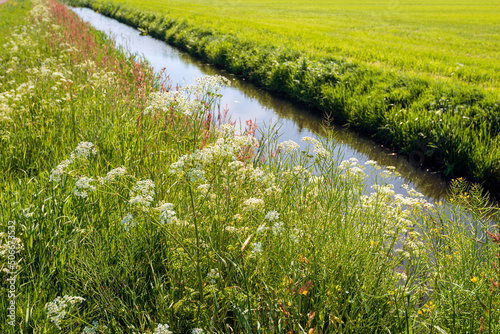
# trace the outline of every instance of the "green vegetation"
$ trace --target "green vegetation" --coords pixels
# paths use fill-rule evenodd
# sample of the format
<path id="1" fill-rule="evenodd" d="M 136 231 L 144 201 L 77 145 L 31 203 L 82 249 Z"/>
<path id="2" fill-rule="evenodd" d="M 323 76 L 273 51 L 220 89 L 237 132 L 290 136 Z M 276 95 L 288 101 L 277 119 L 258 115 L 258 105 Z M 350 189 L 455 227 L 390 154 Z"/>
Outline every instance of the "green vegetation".
<path id="1" fill-rule="evenodd" d="M 480 188 L 458 179 L 452 183 L 453 206 L 427 203 L 414 189 L 407 189 L 407 196 L 396 195 L 386 180 L 394 171 L 380 172 L 375 162 L 339 161 L 333 139 L 303 138 L 309 147 L 301 151 L 293 141 L 281 142 L 273 134 L 257 141 L 252 128 L 238 134 L 231 125 L 216 122 L 220 87 L 228 82 L 220 77 L 199 78 L 198 84 L 173 92 L 144 64 L 127 57 L 57 2 L 34 1 L 29 19 L 18 19 L 30 7 L 26 0 L 0 8 L 0 19 L 17 16 L 17 26 L 2 27 L 0 59 L 1 180 L 0 211 L 0 332 L 4 333 L 342 333 L 475 333 L 496 333 L 500 329 L 498 253 L 500 235 L 489 219 L 495 210 L 489 209 Z M 364 183 L 368 173 L 379 173 L 379 184 L 369 191 Z"/>
<path id="2" fill-rule="evenodd" d="M 127 1 L 68 0 L 71 5 L 88 6 L 208 60 L 277 93 L 314 106 L 333 117 L 377 138 L 404 153 L 412 154 L 416 151 L 426 157 L 427 163 L 440 167 L 445 174 L 452 177 L 463 176 L 479 181 L 493 189 L 500 189 L 500 117 L 500 63 L 500 35 L 496 24 L 499 10 L 495 1 L 456 3 L 451 1 L 437 4 L 430 2 L 388 4 L 382 1 L 358 2 L 351 4 L 334 0 L 322 3 L 247 1 Z"/>

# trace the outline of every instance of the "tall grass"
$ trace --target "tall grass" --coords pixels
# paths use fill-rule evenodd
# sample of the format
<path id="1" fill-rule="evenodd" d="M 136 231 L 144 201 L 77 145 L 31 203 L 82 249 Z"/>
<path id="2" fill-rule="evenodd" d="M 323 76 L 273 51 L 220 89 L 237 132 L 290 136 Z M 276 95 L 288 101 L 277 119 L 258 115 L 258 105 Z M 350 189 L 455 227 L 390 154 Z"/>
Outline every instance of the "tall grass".
<path id="1" fill-rule="evenodd" d="M 2 142 L 3 190 L 0 199 L 1 230 L 6 232 L 11 221 L 15 223 L 17 256 L 16 327 L 2 323 L 2 332 L 53 333 L 255 333 L 371 333 L 498 332 L 500 318 L 497 274 L 498 230 L 489 220 L 493 213 L 478 187 L 459 180 L 452 182 L 454 205 L 446 208 L 439 203 L 429 204 L 414 189 L 407 189 L 407 196 L 396 195 L 385 179 L 395 171 L 383 170 L 372 161 L 361 167 L 355 160 L 340 161 L 334 139 L 303 138 L 308 147 L 302 150 L 292 141 L 280 142 L 278 136 L 268 135 L 257 141 L 253 128 L 238 130 L 225 122 L 218 106 L 220 87 L 228 82 L 222 77 L 201 77 L 196 84 L 176 91 L 163 86 L 145 65 L 126 57 L 56 2 L 35 1 L 29 23 L 14 27 L 1 56 L 11 75 L 2 79 L 2 112 L 9 126 Z M 1 237 L 0 318 L 7 319 L 9 270 L 5 251 L 9 240 L 5 232 Z M 368 173 L 378 173 L 379 184 L 367 190 L 365 180 Z"/>
<path id="2" fill-rule="evenodd" d="M 73 5 L 86 6 L 131 25 L 244 77 L 269 90 L 315 107 L 322 113 L 331 114 L 336 121 L 346 123 L 411 157 L 418 156 L 418 164 L 424 163 L 438 168 L 449 177 L 464 176 L 480 182 L 494 190 L 500 188 L 498 140 L 499 120 L 497 116 L 500 107 L 494 69 L 495 51 L 490 50 L 498 41 L 489 37 L 492 29 L 490 16 L 481 23 L 473 23 L 485 48 L 468 46 L 474 44 L 466 42 L 468 53 L 462 55 L 462 47 L 456 46 L 464 32 L 450 24 L 454 19 L 428 21 L 427 16 L 418 13 L 403 23 L 394 16 L 383 25 L 395 25 L 394 30 L 366 31 L 367 9 L 379 12 L 368 4 L 358 4 L 354 12 L 350 12 L 352 5 L 338 10 L 348 10 L 340 19 L 336 13 L 334 1 L 319 5 L 283 4 L 284 10 L 267 3 L 242 4 L 238 2 L 225 2 L 222 9 L 213 4 L 202 1 L 192 4 L 164 3 L 131 1 L 127 2 L 74 0 L 67 2 Z M 406 50 L 416 40 L 399 35 L 414 35 L 418 25 L 441 30 L 444 35 L 437 38 L 434 33 L 423 30 L 419 45 Z M 417 52 L 423 43 L 426 47 L 423 55 Z M 427 5 L 425 10 L 432 11 L 433 6 Z M 352 36 L 348 31 L 359 31 Z M 453 55 L 460 54 L 459 61 Z M 447 49 L 443 56 L 441 48 Z"/>

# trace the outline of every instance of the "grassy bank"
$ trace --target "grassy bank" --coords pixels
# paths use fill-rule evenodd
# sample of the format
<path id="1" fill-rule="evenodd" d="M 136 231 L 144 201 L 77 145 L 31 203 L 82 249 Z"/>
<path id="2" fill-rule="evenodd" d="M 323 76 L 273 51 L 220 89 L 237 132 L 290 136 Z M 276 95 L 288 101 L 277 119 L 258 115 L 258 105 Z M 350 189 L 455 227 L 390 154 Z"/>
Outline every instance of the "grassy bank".
<path id="1" fill-rule="evenodd" d="M 177 92 L 164 87 L 147 66 L 125 56 L 58 3 L 34 1 L 30 17 L 2 33 L 0 104 L 2 121 L 0 219 L 0 328 L 2 333 L 346 333 L 431 333 L 498 332 L 500 318 L 497 269 L 500 234 L 489 222 L 490 211 L 480 189 L 461 180 L 453 181 L 453 206 L 427 203 L 421 194 L 409 188 L 406 196 L 396 195 L 385 179 L 394 171 L 382 171 L 373 161 L 362 167 L 354 159 L 339 162 L 335 142 L 328 137 L 321 141 L 304 137 L 308 147 L 300 152 L 296 143 L 269 136 L 257 142 L 251 129 L 242 132 L 218 121 L 219 88 L 228 81 L 221 77 L 207 77 Z M 0 8 L 1 19 L 26 12 L 29 2 L 23 1 Z M 378 185 L 366 190 L 365 179 L 370 172 L 380 173 Z"/>
<path id="2" fill-rule="evenodd" d="M 391 12 L 382 4 L 342 5 L 334 1 L 316 5 L 224 2 L 213 3 L 208 1 L 166 3 L 127 1 L 123 2 L 84 0 L 71 0 L 70 4 L 89 7 L 140 29 L 246 78 L 271 91 L 311 105 L 326 114 L 331 113 L 337 121 L 345 122 L 408 155 L 413 161 L 439 167 L 449 177 L 465 176 L 483 183 L 493 189 L 500 187 L 499 117 L 500 110 L 497 67 L 498 43 L 494 21 L 496 11 L 494 3 L 463 6 L 448 4 L 416 6 L 402 4 Z M 471 12 L 473 7 L 479 16 L 463 25 L 457 23 Z M 447 15 L 442 6 L 456 10 Z"/>

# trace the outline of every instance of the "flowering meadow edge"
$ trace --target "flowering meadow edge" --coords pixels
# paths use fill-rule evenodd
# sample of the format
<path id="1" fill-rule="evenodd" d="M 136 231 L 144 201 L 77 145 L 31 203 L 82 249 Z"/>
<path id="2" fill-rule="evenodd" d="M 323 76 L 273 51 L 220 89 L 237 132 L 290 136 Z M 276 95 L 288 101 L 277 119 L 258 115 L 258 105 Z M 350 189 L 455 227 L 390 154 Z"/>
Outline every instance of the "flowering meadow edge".
<path id="1" fill-rule="evenodd" d="M 355 158 L 339 163 L 334 140 L 303 137 L 306 149 L 291 141 L 266 145 L 250 134 L 239 134 L 231 124 L 213 124 L 221 78 L 205 77 L 179 90 L 149 94 L 144 111 L 138 101 L 115 97 L 117 85 L 124 92 L 115 72 L 104 71 L 103 63 L 72 57 L 80 54 L 72 44 L 58 43 L 59 37 L 71 37 L 75 29 L 66 29 L 67 10 L 60 5 L 55 8 L 59 24 L 51 25 L 46 6 L 36 6 L 41 25 L 26 26 L 23 34 L 13 34 L 6 50 L 11 76 L 22 74 L 26 59 L 36 62 L 22 82 L 5 83 L 10 88 L 4 96 L 12 117 L 23 117 L 26 109 L 56 120 L 58 136 L 66 124 L 64 114 L 72 114 L 81 121 L 77 129 L 69 127 L 62 137 L 74 132 L 81 134 L 80 142 L 57 144 L 47 139 L 50 129 L 36 126 L 33 130 L 46 130 L 43 139 L 53 146 L 63 146 L 73 151 L 58 154 L 55 163 L 49 161 L 37 176 L 8 184 L 0 199 L 1 219 L 16 230 L 14 242 L 3 242 L 12 235 L 1 234 L 0 275 L 17 275 L 17 324 L 23 332 L 68 333 L 144 333 L 299 332 L 322 333 L 343 332 L 402 332 L 410 326 L 420 333 L 431 327 L 452 328 L 455 318 L 463 328 L 477 329 L 490 321 L 495 331 L 499 319 L 496 264 L 492 265 L 497 247 L 490 241 L 500 238 L 482 216 L 468 221 L 459 206 L 454 206 L 449 219 L 441 205 L 426 202 L 422 195 L 406 186 L 407 196 L 399 195 L 385 181 L 394 171 L 390 168 L 380 174 L 383 179 L 367 194 L 364 169 L 381 169 L 372 160 L 361 167 Z M 12 248 L 19 267 L 3 267 L 5 255 Z M 264 150 L 267 164 L 252 163 L 252 151 Z M 29 109 L 33 95 L 45 97 L 39 104 L 48 108 Z M 456 201 L 468 197 L 478 193 L 462 188 Z M 51 48 L 40 40 L 37 51 L 36 38 L 50 37 Z M 88 132 L 97 124 L 101 124 L 102 133 Z M 45 55 L 41 50 L 54 51 L 59 57 Z M 8 284 L 0 279 L 2 294 Z M 49 27 L 56 30 L 53 34 L 43 34 Z M 0 306 L 0 315 L 6 315 L 6 308 Z M 476 233 L 485 229 L 493 235 Z M 141 89 L 132 94 L 141 98 Z M 482 300 L 490 307 L 482 310 Z M 210 131 L 216 138 L 204 137 Z"/>
<path id="2" fill-rule="evenodd" d="M 122 5 L 112 1 L 68 0 L 68 4 L 92 8 L 102 14 L 142 30 L 153 36 L 248 79 L 267 90 L 313 107 L 318 112 L 332 116 L 336 122 L 346 123 L 362 133 L 370 134 L 377 141 L 409 156 L 418 165 L 424 164 L 450 177 L 465 176 L 491 190 L 500 189 L 500 117 L 500 102 L 497 96 L 481 89 L 459 84 L 444 83 L 428 78 L 388 72 L 341 60 L 309 58 L 279 47 L 259 45 L 246 41 L 239 40 L 237 36 L 220 35 L 214 31 L 191 26 L 185 22 L 177 22 L 164 16 Z"/>

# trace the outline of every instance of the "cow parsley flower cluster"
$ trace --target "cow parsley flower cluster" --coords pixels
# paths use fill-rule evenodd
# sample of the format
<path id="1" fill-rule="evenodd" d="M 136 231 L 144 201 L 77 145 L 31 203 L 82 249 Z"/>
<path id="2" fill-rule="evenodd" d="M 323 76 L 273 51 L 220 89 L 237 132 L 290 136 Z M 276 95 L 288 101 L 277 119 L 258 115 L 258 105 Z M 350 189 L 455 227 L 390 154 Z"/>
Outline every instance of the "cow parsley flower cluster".
<path id="1" fill-rule="evenodd" d="M 278 148 L 286 153 L 290 153 L 294 151 L 296 151 L 300 149 L 300 147 L 297 143 L 292 140 L 287 140 L 289 141 L 286 141 L 279 143 Z"/>
<path id="2" fill-rule="evenodd" d="M 221 89 L 225 86 L 230 86 L 231 82 L 226 78 L 220 75 L 214 75 L 210 76 L 206 76 L 200 77 L 196 79 L 196 85 L 186 85 L 181 89 L 191 95 L 192 94 L 196 96 L 202 96 L 206 98 L 210 96 L 214 96 L 218 97 Z"/>
<path id="3" fill-rule="evenodd" d="M 186 85 L 180 90 L 165 92 L 155 92 L 151 93 L 148 100 L 148 104 L 144 112 L 146 114 L 157 112 L 169 113 L 176 112 L 188 116 L 198 116 L 206 111 L 217 99 L 221 97 L 219 93 L 221 88 L 230 84 L 229 80 L 219 75 L 197 78 L 197 85 Z"/>
<path id="4" fill-rule="evenodd" d="M 84 198 L 86 198 L 88 195 L 87 191 L 95 191 L 96 187 L 90 183 L 94 181 L 93 179 L 86 176 L 82 176 L 80 177 L 79 177 L 75 184 L 75 186 L 73 190 L 73 193 L 77 196 Z"/>
<path id="5" fill-rule="evenodd" d="M 277 222 L 273 224 L 272 228 L 272 232 L 274 236 L 278 236 L 282 234 L 284 223 L 282 222 Z"/>
<path id="6" fill-rule="evenodd" d="M 246 211 L 257 211 L 261 210 L 264 206 L 265 204 L 263 200 L 258 198 L 247 198 L 243 203 L 245 212 Z"/>
<path id="7" fill-rule="evenodd" d="M 145 180 L 137 181 L 133 188 L 129 193 L 130 198 L 129 200 L 129 204 L 134 205 L 138 205 L 146 207 L 150 206 L 151 203 L 155 194 L 154 187 L 155 189 L 155 183 L 151 180 L 147 179 Z"/>
<path id="8" fill-rule="evenodd" d="M 124 226 L 122 227 L 126 230 L 135 226 L 136 224 L 136 223 L 132 214 L 130 213 L 126 214 L 119 223 Z"/>
<path id="9" fill-rule="evenodd" d="M 49 23 L 51 20 L 51 15 L 48 7 L 45 2 L 40 0 L 35 0 L 37 1 L 33 1 L 34 6 L 30 12 L 30 15 L 34 18 L 44 23 Z"/>
<path id="10" fill-rule="evenodd" d="M 177 220 L 176 213 L 173 209 L 174 205 L 171 203 L 165 203 L 161 205 L 156 209 L 160 212 L 159 218 L 160 220 L 160 224 L 169 224 L 176 221 Z"/>
<path id="11" fill-rule="evenodd" d="M 277 211 L 273 210 L 271 211 L 270 211 L 266 214 L 265 219 L 270 221 L 271 222 L 279 219 L 280 215 Z"/>
<path id="12" fill-rule="evenodd" d="M 21 239 L 17 237 L 8 236 L 8 234 L 4 232 L 0 232 L 0 268 L 3 268 L 2 271 L 7 273 L 16 272 L 19 268 L 19 264 L 8 261 L 8 256 L 14 254 L 11 252 L 19 253 L 24 250 L 24 246 Z"/>
<path id="13" fill-rule="evenodd" d="M 91 155 L 97 154 L 97 150 L 93 143 L 87 142 L 80 142 L 75 149 L 70 155 L 70 159 L 62 161 L 56 168 L 52 169 L 50 176 L 50 181 L 54 181 L 58 183 L 60 181 L 61 177 L 66 171 L 66 170 L 76 159 L 81 158 L 89 159 Z"/>
<path id="14" fill-rule="evenodd" d="M 236 162 L 239 156 L 245 152 L 245 150 L 256 147 L 258 143 L 255 137 L 248 135 L 234 135 L 225 137 L 219 137 L 213 145 L 195 151 L 191 154 L 182 156 L 175 162 L 170 165 L 169 173 L 175 175 L 180 178 L 186 177 L 191 182 L 196 183 L 205 181 L 205 166 L 212 164 L 214 162 L 219 162 L 228 161 L 229 163 Z M 265 174 L 261 173 L 263 177 Z"/>
<path id="15" fill-rule="evenodd" d="M 210 184 L 203 184 L 197 187 L 197 188 L 203 195 L 207 195 L 209 193 L 211 186 Z"/>
<path id="16" fill-rule="evenodd" d="M 170 91 L 168 92 L 154 92 L 150 94 L 147 107 L 145 108 L 144 113 L 145 114 L 153 113 L 155 111 L 160 111 L 164 113 L 169 113 L 173 111 L 176 111 L 188 116 L 193 115 L 197 115 L 205 109 L 204 105 L 200 101 L 196 100 L 191 100 L 184 95 L 183 96 L 181 91 Z"/>
<path id="17" fill-rule="evenodd" d="M 193 328 L 191 334 L 204 334 L 204 330 L 200 328 Z"/>
<path id="18" fill-rule="evenodd" d="M 66 169 L 72 162 L 71 160 L 65 160 L 61 162 L 56 168 L 52 169 L 50 176 L 50 181 L 52 181 L 59 182 Z"/>
<path id="19" fill-rule="evenodd" d="M 82 334 L 95 334 L 99 333 L 98 330 L 106 330 L 107 328 L 107 326 L 99 324 L 99 321 L 94 321 L 93 320 L 92 325 L 86 326 L 82 332 Z"/>
<path id="20" fill-rule="evenodd" d="M 70 156 L 70 160 L 74 160 L 78 158 L 83 157 L 87 159 L 93 154 L 93 155 L 97 154 L 97 150 L 92 142 L 80 142 Z"/>
<path id="21" fill-rule="evenodd" d="M 169 325 L 167 324 L 158 324 L 158 325 L 153 333 L 154 334 L 172 334 L 172 331 L 169 330 Z"/>
<path id="22" fill-rule="evenodd" d="M 220 275 L 219 274 L 219 270 L 216 268 L 212 268 L 207 274 L 207 276 L 210 280 L 210 284 L 212 285 L 216 284 L 217 280 L 218 279 Z"/>
<path id="23" fill-rule="evenodd" d="M 115 181 L 122 176 L 126 174 L 126 168 L 122 166 L 112 170 L 107 173 L 104 179 L 107 182 L 113 182 Z"/>
<path id="24" fill-rule="evenodd" d="M 83 302 L 85 299 L 81 297 L 64 295 L 61 299 L 59 296 L 51 302 L 46 304 L 47 315 L 47 319 L 51 319 L 49 320 L 56 325 L 59 330 L 61 330 L 61 322 L 66 314 L 66 309 L 74 304 Z"/>
<path id="25" fill-rule="evenodd" d="M 256 255 L 262 253 L 262 246 L 261 242 L 256 242 L 258 243 L 252 243 L 253 247 L 253 249 L 251 253 L 252 255 Z"/>

